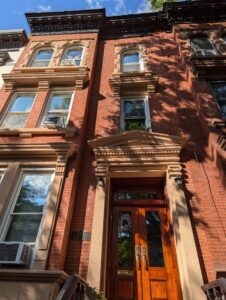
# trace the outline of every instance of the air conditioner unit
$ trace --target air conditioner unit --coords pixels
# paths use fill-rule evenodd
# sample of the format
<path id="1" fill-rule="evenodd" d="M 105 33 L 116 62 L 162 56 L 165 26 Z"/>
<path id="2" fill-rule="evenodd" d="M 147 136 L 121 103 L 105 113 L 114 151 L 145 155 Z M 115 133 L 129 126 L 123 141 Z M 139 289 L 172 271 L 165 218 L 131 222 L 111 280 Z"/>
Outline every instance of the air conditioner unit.
<path id="1" fill-rule="evenodd" d="M 11 265 L 24 266 L 28 265 L 29 262 L 31 257 L 32 249 L 30 246 L 24 243 L 20 242 L 0 242 L 0 265 Z"/>
<path id="2" fill-rule="evenodd" d="M 47 115 L 49 116 L 45 116 L 43 123 L 45 127 L 50 128 L 57 128 L 62 127 L 61 116 L 57 115 Z"/>
<path id="3" fill-rule="evenodd" d="M 66 66 L 71 65 L 75 65 L 75 60 L 73 59 L 66 59 L 62 61 L 63 66 L 64 65 L 68 65 Z"/>

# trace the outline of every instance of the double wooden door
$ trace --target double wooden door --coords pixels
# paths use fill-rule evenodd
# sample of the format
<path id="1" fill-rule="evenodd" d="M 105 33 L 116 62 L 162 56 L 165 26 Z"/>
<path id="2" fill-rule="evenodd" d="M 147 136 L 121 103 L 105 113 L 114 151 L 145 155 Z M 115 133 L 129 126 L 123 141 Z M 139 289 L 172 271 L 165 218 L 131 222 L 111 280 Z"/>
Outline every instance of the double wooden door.
<path id="1" fill-rule="evenodd" d="M 172 237 L 165 207 L 139 207 L 135 206 L 117 207 L 112 208 L 113 212 L 112 217 L 112 230 L 111 241 L 109 249 L 110 254 L 109 271 L 108 277 L 109 283 L 109 300 L 177 300 L 181 299 L 181 294 L 179 285 L 177 265 L 174 248 L 172 244 Z"/>

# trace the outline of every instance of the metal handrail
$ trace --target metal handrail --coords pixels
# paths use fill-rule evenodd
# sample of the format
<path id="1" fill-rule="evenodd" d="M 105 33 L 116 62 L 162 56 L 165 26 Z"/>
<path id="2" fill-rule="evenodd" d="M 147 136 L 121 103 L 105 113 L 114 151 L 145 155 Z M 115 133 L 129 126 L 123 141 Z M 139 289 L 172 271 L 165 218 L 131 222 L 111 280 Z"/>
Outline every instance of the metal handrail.
<path id="1" fill-rule="evenodd" d="M 226 300 L 226 278 L 222 277 L 217 279 L 216 280 L 206 284 L 202 286 L 203 291 L 205 292 L 209 300 Z"/>

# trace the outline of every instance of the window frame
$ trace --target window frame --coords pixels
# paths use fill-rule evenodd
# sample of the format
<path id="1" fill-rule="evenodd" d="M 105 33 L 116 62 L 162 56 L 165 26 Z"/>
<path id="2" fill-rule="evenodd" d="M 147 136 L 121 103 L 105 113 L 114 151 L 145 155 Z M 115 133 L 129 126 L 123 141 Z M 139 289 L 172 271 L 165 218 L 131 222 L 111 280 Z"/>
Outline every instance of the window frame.
<path id="1" fill-rule="evenodd" d="M 140 50 L 135 49 L 133 50 L 128 50 L 121 53 L 120 65 L 121 67 L 120 66 L 120 71 L 123 73 L 139 72 L 144 70 L 143 56 L 142 55 Z M 123 62 L 124 55 L 129 54 L 136 54 L 134 53 L 138 53 L 139 59 L 139 70 L 125 71 L 124 70 L 124 65 L 125 65 Z M 135 63 L 128 63 L 130 64 L 126 64 L 127 65 L 135 65 Z M 138 64 L 137 62 L 136 64 Z"/>
<path id="2" fill-rule="evenodd" d="M 0 185 L 4 177 L 4 175 L 6 171 L 5 169 L 1 168 L 0 169 Z"/>
<path id="3" fill-rule="evenodd" d="M 52 99 L 53 95 L 56 94 L 71 94 L 71 99 L 68 111 L 67 117 L 66 124 L 63 128 L 67 128 L 67 127 L 70 117 L 72 107 L 75 94 L 75 91 L 71 91 L 53 90 L 55 91 L 51 91 L 48 96 L 42 112 L 40 116 L 40 119 L 38 123 L 38 127 L 43 127 L 44 125 L 43 123 L 45 116 L 48 116 L 48 112 L 50 105 L 50 99 Z M 58 114 L 56 111 L 55 114 Z M 51 113 L 54 114 L 54 113 L 55 112 Z"/>
<path id="4" fill-rule="evenodd" d="M 52 62 L 54 51 L 54 48 L 52 47 L 43 47 L 45 48 L 40 48 L 34 51 L 33 55 L 32 55 L 30 60 L 28 62 L 27 66 L 29 67 L 40 68 L 44 68 L 49 67 L 51 60 Z M 48 65 L 44 66 L 33 66 L 33 64 L 37 55 L 40 52 L 38 51 L 42 51 L 44 50 L 52 50 L 52 52 L 53 50 L 52 55 L 49 61 Z"/>
<path id="5" fill-rule="evenodd" d="M 192 52 L 193 55 L 196 56 L 206 57 L 211 56 L 219 56 L 219 54 L 213 42 L 209 37 L 201 36 L 195 36 L 190 38 L 190 44 Z M 207 54 L 197 54 L 197 50 L 196 49 L 193 45 L 194 45 L 192 41 L 194 40 L 192 39 L 204 39 L 208 40 L 211 45 L 212 45 L 213 49 L 213 51 L 216 53 L 213 55 Z M 203 50 L 198 50 L 203 52 L 205 53 L 206 49 L 201 49 Z"/>
<path id="6" fill-rule="evenodd" d="M 31 112 L 35 102 L 37 96 L 37 92 L 15 92 L 8 100 L 8 102 L 6 107 L 4 110 L 2 115 L 0 119 L 0 129 L 7 129 L 5 128 L 14 129 L 25 128 L 26 123 L 30 113 Z M 17 115 L 27 114 L 27 118 L 25 122 L 23 127 L 2 127 L 2 125 L 6 117 L 10 112 L 10 110 L 12 107 L 14 103 L 18 96 L 20 96 L 21 95 L 34 95 L 34 99 L 30 109 L 29 112 L 15 112 L 11 114 L 19 114 Z"/>
<path id="7" fill-rule="evenodd" d="M 224 116 L 221 110 L 217 97 L 215 95 L 214 91 L 213 84 L 218 84 L 225 83 L 225 87 L 226 85 L 226 81 L 209 81 L 208 83 L 212 94 L 214 98 L 216 104 L 222 119 L 225 120 L 226 120 L 226 116 Z M 225 99 L 225 104 L 226 102 L 226 97 Z"/>
<path id="8" fill-rule="evenodd" d="M 77 45 L 79 46 L 74 46 L 64 49 L 61 59 L 59 63 L 60 66 L 73 66 L 78 67 L 82 66 L 83 62 L 84 52 L 84 46 Z M 63 63 L 65 60 L 65 58 L 67 55 L 68 50 L 74 49 L 78 48 L 76 49 L 82 49 L 82 53 L 80 61 L 80 64 L 78 65 L 72 64 L 74 65 L 64 65 Z"/>
<path id="9" fill-rule="evenodd" d="M 151 118 L 149 104 L 149 100 L 148 96 L 144 96 L 138 97 L 140 96 L 134 96 L 130 97 L 126 96 L 127 97 L 122 97 L 120 101 L 120 131 L 123 132 L 128 130 L 125 130 L 125 119 L 124 114 L 125 116 L 124 109 L 124 102 L 126 101 L 130 101 L 143 100 L 144 102 L 145 121 L 145 126 L 144 130 L 149 129 L 151 129 Z M 138 130 L 143 130 L 141 129 L 135 129 Z"/>
<path id="10" fill-rule="evenodd" d="M 9 243 L 15 243 L 13 242 L 20 243 L 24 243 L 31 246 L 35 249 L 37 247 L 41 232 L 42 232 L 42 226 L 45 215 L 45 211 L 47 207 L 51 193 L 51 188 L 52 190 L 53 183 L 55 176 L 55 168 L 21 168 L 19 176 L 18 176 L 16 185 L 10 198 L 8 206 L 6 210 L 2 219 L 2 222 L 0 226 L 0 241 L 4 242 L 8 231 L 10 226 L 10 222 L 12 218 L 13 212 L 14 209 L 17 202 L 18 198 L 20 192 L 26 175 L 29 174 L 33 175 L 34 174 L 52 174 L 51 179 L 49 185 L 47 196 L 45 202 L 45 204 L 42 211 L 42 215 L 37 234 L 35 242 L 12 241 L 9 241 Z M 33 259 L 34 257 L 34 252 L 33 254 Z"/>

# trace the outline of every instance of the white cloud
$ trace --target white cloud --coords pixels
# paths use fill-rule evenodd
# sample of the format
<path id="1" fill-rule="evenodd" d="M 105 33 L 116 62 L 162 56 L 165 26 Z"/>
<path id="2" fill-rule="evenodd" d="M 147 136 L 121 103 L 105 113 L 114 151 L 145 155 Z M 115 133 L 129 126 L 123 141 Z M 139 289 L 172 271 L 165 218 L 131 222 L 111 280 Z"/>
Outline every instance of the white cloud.
<path id="1" fill-rule="evenodd" d="M 139 5 L 137 10 L 136 13 L 139 13 L 150 12 L 150 4 L 145 0 L 143 0 Z"/>
<path id="2" fill-rule="evenodd" d="M 108 2 L 111 0 L 85 0 L 85 1 L 90 9 L 92 9 L 103 8 L 104 6 L 104 2 Z"/>
<path id="3" fill-rule="evenodd" d="M 38 5 L 38 8 L 40 12 L 46 12 L 51 10 L 51 8 L 52 10 L 51 5 Z"/>

